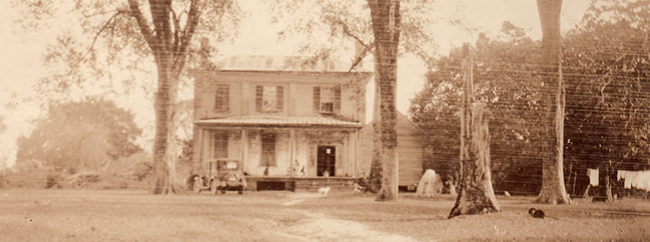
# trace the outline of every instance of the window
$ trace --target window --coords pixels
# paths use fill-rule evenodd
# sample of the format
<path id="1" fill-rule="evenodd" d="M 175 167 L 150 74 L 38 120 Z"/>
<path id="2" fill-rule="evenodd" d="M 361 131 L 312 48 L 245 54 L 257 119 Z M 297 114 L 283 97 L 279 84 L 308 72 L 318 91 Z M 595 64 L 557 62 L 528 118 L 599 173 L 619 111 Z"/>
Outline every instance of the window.
<path id="1" fill-rule="evenodd" d="M 229 111 L 229 85 L 221 85 L 221 84 L 217 86 L 215 101 L 215 111 L 220 112 L 225 112 Z"/>
<path id="2" fill-rule="evenodd" d="M 333 87 L 321 87 L 317 86 L 313 88 L 314 106 L 314 110 L 319 113 L 337 113 L 340 111 L 341 101 L 340 87 L 337 86 Z"/>
<path id="3" fill-rule="evenodd" d="M 262 153 L 261 157 L 260 166 L 276 166 L 275 156 L 275 152 L 276 134 L 272 133 L 262 133 L 261 139 L 262 145 L 261 144 L 262 149 Z"/>
<path id="4" fill-rule="evenodd" d="M 256 112 L 263 112 L 267 113 L 274 112 L 281 112 L 283 108 L 283 86 L 275 86 L 257 85 L 256 88 Z"/>
<path id="5" fill-rule="evenodd" d="M 218 131 L 214 133 L 212 142 L 213 144 L 213 153 L 212 158 L 215 159 L 224 158 L 228 158 L 228 133 L 225 131 Z"/>

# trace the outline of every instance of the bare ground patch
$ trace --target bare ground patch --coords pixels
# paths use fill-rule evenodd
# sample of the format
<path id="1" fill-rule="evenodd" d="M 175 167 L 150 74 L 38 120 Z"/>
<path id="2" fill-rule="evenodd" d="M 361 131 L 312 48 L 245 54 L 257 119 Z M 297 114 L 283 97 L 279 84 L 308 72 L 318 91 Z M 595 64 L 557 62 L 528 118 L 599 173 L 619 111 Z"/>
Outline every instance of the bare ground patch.
<path id="1" fill-rule="evenodd" d="M 250 241 L 436 241 L 571 240 L 586 241 L 609 240 L 644 240 L 650 236 L 650 201 L 637 199 L 624 199 L 612 204 L 595 204 L 579 200 L 577 205 L 562 205 L 558 206 L 531 204 L 527 197 L 499 198 L 504 212 L 477 216 L 463 216 L 452 219 L 445 219 L 454 203 L 453 197 L 438 196 L 432 199 L 419 199 L 406 194 L 397 202 L 374 202 L 373 195 L 357 196 L 343 192 L 325 196 L 309 193 L 273 192 L 253 192 L 242 195 L 231 193 L 223 195 L 200 194 L 182 195 L 151 195 L 144 191 L 110 191 L 62 190 L 0 190 L 0 241 Z M 555 219 L 535 219 L 527 215 L 526 210 L 532 206 L 543 209 Z"/>

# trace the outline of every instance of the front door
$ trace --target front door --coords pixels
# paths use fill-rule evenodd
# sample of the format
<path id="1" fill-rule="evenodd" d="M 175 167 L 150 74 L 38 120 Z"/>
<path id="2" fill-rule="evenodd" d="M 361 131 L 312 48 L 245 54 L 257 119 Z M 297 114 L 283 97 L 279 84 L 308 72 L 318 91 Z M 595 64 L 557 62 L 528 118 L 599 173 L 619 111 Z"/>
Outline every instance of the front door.
<path id="1" fill-rule="evenodd" d="M 327 175 L 331 177 L 335 176 L 335 171 L 336 157 L 335 146 L 318 146 L 317 159 L 317 176 L 322 177 Z"/>

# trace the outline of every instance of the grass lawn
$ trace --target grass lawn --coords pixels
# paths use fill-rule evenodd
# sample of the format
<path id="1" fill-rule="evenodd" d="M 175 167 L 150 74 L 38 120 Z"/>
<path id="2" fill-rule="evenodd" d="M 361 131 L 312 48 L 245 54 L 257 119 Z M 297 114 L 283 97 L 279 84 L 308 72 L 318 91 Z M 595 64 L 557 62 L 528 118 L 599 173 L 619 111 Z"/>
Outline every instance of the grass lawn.
<path id="1" fill-rule="evenodd" d="M 578 198 L 575 205 L 547 205 L 531 204 L 532 197 L 498 197 L 503 212 L 493 214 L 464 216 L 446 219 L 455 199 L 448 195 L 442 195 L 432 199 L 420 199 L 411 194 L 401 194 L 398 202 L 374 202 L 373 196 L 353 195 L 351 191 L 334 191 L 328 196 L 306 193 L 276 192 L 251 192 L 241 195 L 230 193 L 223 195 L 202 194 L 156 195 L 136 190 L 9 189 L 0 191 L 0 241 L 262 241 L 466 241 L 551 240 L 592 241 L 609 240 L 638 241 L 650 238 L 650 201 L 637 199 L 620 199 L 614 203 L 591 203 Z M 530 217 L 526 211 L 531 207 L 543 209 L 550 218 L 538 219 Z"/>

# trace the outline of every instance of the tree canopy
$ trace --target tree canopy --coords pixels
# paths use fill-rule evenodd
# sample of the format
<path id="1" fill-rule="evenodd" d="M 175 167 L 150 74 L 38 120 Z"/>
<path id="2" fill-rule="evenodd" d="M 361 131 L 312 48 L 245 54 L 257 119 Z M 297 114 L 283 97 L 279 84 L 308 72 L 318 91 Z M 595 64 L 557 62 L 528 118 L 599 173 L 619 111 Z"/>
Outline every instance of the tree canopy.
<path id="1" fill-rule="evenodd" d="M 95 1 L 81 0 L 29 0 L 14 2 L 23 7 L 25 17 L 22 26 L 29 27 L 37 27 L 41 24 L 47 24 L 49 20 L 63 18 L 74 24 L 62 30 L 56 42 L 52 43 L 45 56 L 46 64 L 52 68 L 54 74 L 41 80 L 38 87 L 43 96 L 51 98 L 51 94 L 70 93 L 84 94 L 88 90 L 102 90 L 115 91 L 114 86 L 119 85 L 127 92 L 135 87 L 144 86 L 148 94 L 154 93 L 153 104 L 155 115 L 154 161 L 153 165 L 156 176 L 153 192 L 157 194 L 174 192 L 178 190 L 175 165 L 180 151 L 179 140 L 175 137 L 178 130 L 177 120 L 179 112 L 182 90 L 188 90 L 189 84 L 185 69 L 199 41 L 199 36 L 219 42 L 233 35 L 236 31 L 241 15 L 238 5 L 232 0 L 215 1 L 185 0 L 170 1 L 150 0 Z M 151 82 L 138 82 L 144 80 L 155 80 L 156 85 Z"/>
<path id="2" fill-rule="evenodd" d="M 31 31 L 42 32 L 56 26 L 55 35 L 57 39 L 47 42 L 48 47 L 44 56 L 44 65 L 51 71 L 49 75 L 41 79 L 36 87 L 42 97 L 65 99 L 71 94 L 87 93 L 91 95 L 130 94 L 137 90 L 142 89 L 146 95 L 152 95 L 156 90 L 156 66 L 152 57 L 170 47 L 162 44 L 154 45 L 148 43 L 153 38 L 162 38 L 162 31 L 143 31 L 139 24 L 153 28 L 157 21 L 151 13 L 159 7 L 170 6 L 165 26 L 171 34 L 164 37 L 174 48 L 169 50 L 194 56 L 199 48 L 199 39 L 207 37 L 215 47 L 222 42 L 232 40 L 236 33 L 243 14 L 235 1 L 196 1 L 190 0 L 168 1 L 146 1 L 130 0 L 108 1 L 70 0 L 13 0 L 14 8 L 22 12 L 25 17 L 17 21 L 24 28 Z M 184 70 L 186 58 L 177 58 L 175 65 L 179 74 Z M 137 6 L 138 14 L 130 6 Z M 196 57 L 190 61 L 198 61 Z"/>
<path id="3" fill-rule="evenodd" d="M 585 168 L 598 168 L 609 171 L 609 176 L 615 176 L 615 170 L 642 170 L 650 168 L 650 148 L 649 131 L 650 113 L 647 108 L 650 104 L 648 97 L 650 93 L 649 69 L 650 61 L 648 54 L 650 49 L 647 36 L 650 26 L 647 17 L 650 13 L 650 1 L 602 1 L 592 3 L 583 20 L 577 28 L 567 33 L 565 40 L 564 60 L 567 64 L 565 70 L 567 81 L 567 113 L 566 130 L 567 146 L 566 155 L 574 170 L 568 173 L 584 172 Z M 588 183 L 584 180 L 578 183 L 579 188 L 585 187 Z"/>
<path id="4" fill-rule="evenodd" d="M 539 190 L 541 183 L 541 158 L 542 150 L 540 144 L 543 137 L 541 123 L 541 82 L 535 71 L 535 63 L 539 59 L 538 44 L 525 35 L 523 29 L 505 21 L 498 35 L 493 40 L 482 33 L 473 47 L 474 59 L 474 87 L 476 99 L 486 103 L 492 118 L 489 124 L 491 139 L 490 143 L 492 176 L 495 190 L 531 194 Z M 463 60 L 463 49 L 457 48 L 452 50 L 448 56 L 438 58 L 436 62 L 428 64 L 433 67 L 426 77 L 425 88 L 416 95 L 409 110 L 409 115 L 415 123 L 427 132 L 428 144 L 434 155 L 427 158 L 426 168 L 432 168 L 442 173 L 443 178 L 456 181 L 460 143 L 460 104 L 463 82 L 461 64 Z"/>
<path id="5" fill-rule="evenodd" d="M 650 114 L 647 110 L 650 87 L 648 80 L 648 43 L 646 35 L 650 23 L 643 16 L 650 15 L 650 1 L 623 2 L 617 1 L 594 1 L 580 24 L 574 29 L 567 32 L 563 38 L 563 73 L 566 84 L 566 114 L 564 126 L 564 170 L 567 190 L 580 195 L 589 182 L 584 174 L 587 168 L 599 168 L 608 170 L 607 176 L 615 178 L 616 170 L 644 170 L 650 168 L 650 144 L 648 138 Z M 495 190 L 534 195 L 541 187 L 542 158 L 546 152 L 543 142 L 546 137 L 543 119 L 545 114 L 543 102 L 544 88 L 542 79 L 545 69 L 538 64 L 541 57 L 540 44 L 525 36 L 523 30 L 509 23 L 504 23 L 502 30 L 493 40 L 482 34 L 474 46 L 476 66 L 474 70 L 475 91 L 478 99 L 485 99 L 495 119 L 490 124 L 493 179 Z M 457 166 L 448 161 L 457 161 L 459 142 L 459 109 L 462 54 L 460 49 L 453 49 L 449 56 L 441 57 L 431 64 L 432 70 L 428 73 L 425 88 L 414 99 L 409 112 L 414 122 L 429 132 L 428 138 L 434 154 L 429 160 L 427 166 L 450 174 L 443 177 L 453 177 Z M 434 147 L 452 147 L 443 150 Z"/>
<path id="6" fill-rule="evenodd" d="M 300 36 L 306 39 L 300 43 L 301 52 L 327 57 L 338 51 L 342 51 L 346 53 L 354 53 L 350 58 L 357 61 L 373 52 L 375 41 L 372 26 L 371 12 L 368 3 L 364 1 L 342 0 L 320 1 L 313 1 L 295 0 L 291 1 L 273 0 L 265 0 L 270 5 L 274 23 L 283 26 L 284 30 L 279 35 L 281 41 L 291 37 Z M 436 10 L 437 3 L 421 0 L 401 0 L 400 5 L 400 16 L 401 14 L 399 49 L 401 55 L 406 52 L 415 54 L 426 60 L 436 56 L 437 47 L 434 40 L 434 32 L 431 25 L 441 21 L 453 21 L 440 16 Z M 356 51 L 349 48 L 355 48 L 353 44 L 357 44 Z"/>
<path id="7" fill-rule="evenodd" d="M 57 171 L 66 171 L 72 174 L 82 171 L 88 171 L 99 172 L 113 161 L 121 157 L 126 157 L 142 150 L 135 142 L 142 132 L 133 121 L 134 115 L 130 112 L 118 107 L 111 101 L 100 99 L 90 99 L 85 101 L 57 103 L 50 105 L 46 116 L 34 121 L 35 128 L 29 136 L 19 137 L 18 142 L 17 164 L 35 160 Z"/>

